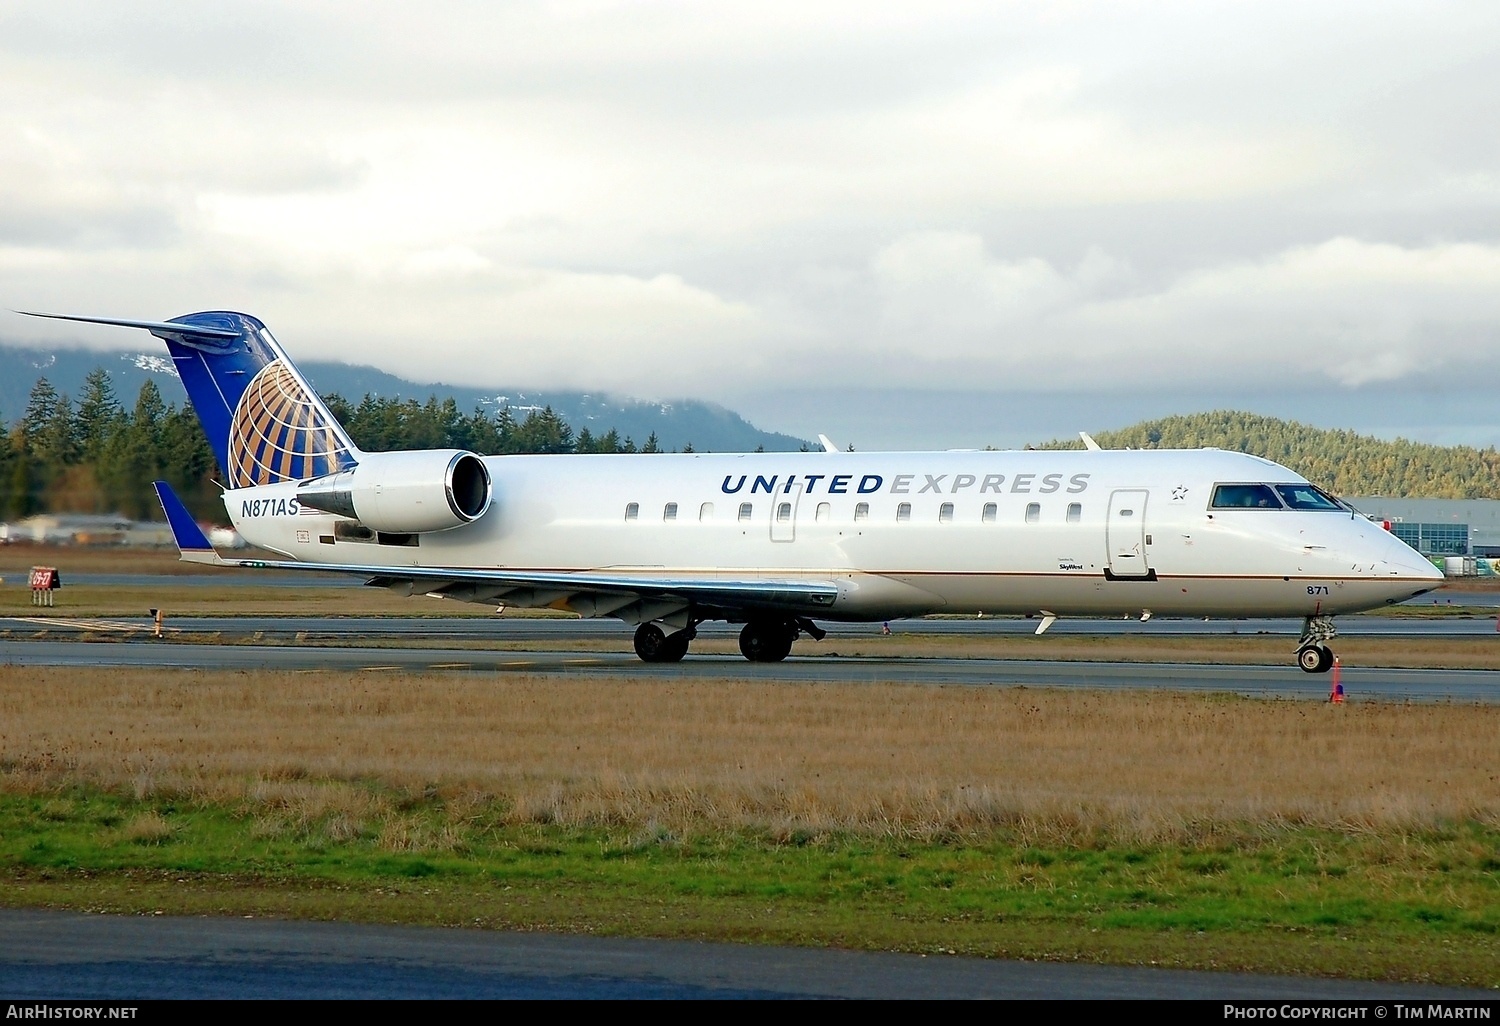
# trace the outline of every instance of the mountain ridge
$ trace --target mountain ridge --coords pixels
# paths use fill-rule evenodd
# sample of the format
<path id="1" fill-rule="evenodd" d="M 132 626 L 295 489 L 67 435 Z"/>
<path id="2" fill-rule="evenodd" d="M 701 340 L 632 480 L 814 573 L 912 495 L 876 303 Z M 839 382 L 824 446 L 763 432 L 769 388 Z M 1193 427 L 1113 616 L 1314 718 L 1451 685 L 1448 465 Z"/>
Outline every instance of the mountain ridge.
<path id="1" fill-rule="evenodd" d="M 1444 499 L 1500 498 L 1500 451 L 1463 446 L 1443 446 L 1400 439 L 1388 441 L 1348 430 L 1316 428 L 1296 421 L 1236 410 L 1218 410 L 1146 420 L 1120 429 L 1091 433 L 1101 447 L 1183 449 L 1213 447 L 1252 454 L 1275 461 L 1339 495 L 1376 495 Z M 1083 448 L 1080 440 L 1056 439 L 1036 446 L 1045 449 Z"/>
<path id="2" fill-rule="evenodd" d="M 611 429 L 641 445 L 654 432 L 663 450 L 683 449 L 690 444 L 696 451 L 747 452 L 761 447 L 768 451 L 794 451 L 811 444 L 792 435 L 759 429 L 732 410 L 715 403 L 690 399 L 655 401 L 597 391 L 589 392 L 535 389 L 479 388 L 438 383 L 416 383 L 370 366 L 326 361 L 305 361 L 297 366 L 320 394 L 337 393 L 355 404 L 366 394 L 402 399 L 453 398 L 464 413 L 476 408 L 495 410 L 508 404 L 520 420 L 531 410 L 549 406 L 576 431 L 586 427 L 598 437 Z M 182 405 L 187 399 L 169 359 L 162 355 L 135 351 L 101 351 L 78 348 L 43 348 L 0 345 L 0 423 L 15 423 L 25 410 L 30 389 L 43 376 L 60 392 L 76 397 L 86 375 L 99 366 L 109 371 L 117 395 L 129 406 L 146 379 L 155 380 L 166 401 Z"/>

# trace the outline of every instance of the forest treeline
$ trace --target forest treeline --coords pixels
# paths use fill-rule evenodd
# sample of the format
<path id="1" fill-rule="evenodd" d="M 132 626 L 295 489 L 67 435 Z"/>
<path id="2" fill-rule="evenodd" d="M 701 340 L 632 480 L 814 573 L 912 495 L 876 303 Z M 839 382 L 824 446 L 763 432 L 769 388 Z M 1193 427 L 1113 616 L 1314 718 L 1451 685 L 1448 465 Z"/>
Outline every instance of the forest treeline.
<path id="1" fill-rule="evenodd" d="M 1380 495 L 1416 498 L 1500 498 L 1500 455 L 1494 448 L 1448 447 L 1402 440 L 1387 441 L 1344 430 L 1319 429 L 1301 423 L 1238 411 L 1218 411 L 1168 417 L 1093 435 L 1103 448 L 1195 448 L 1208 446 L 1249 453 L 1271 459 L 1339 495 Z M 1082 448 L 1081 441 L 1053 441 L 1038 448 Z"/>
<path id="2" fill-rule="evenodd" d="M 101 368 L 89 374 L 76 400 L 58 391 L 43 377 L 32 388 L 24 413 L 8 432 L 0 431 L 0 518 L 12 520 L 42 512 L 122 513 L 134 519 L 161 519 L 151 483 L 160 478 L 168 481 L 197 517 L 222 521 L 224 514 L 218 496 L 216 460 L 191 407 L 165 403 L 156 384 L 148 379 L 130 407 L 117 398 L 109 373 Z M 509 407 L 463 414 L 452 399 L 421 402 L 367 395 L 355 404 L 336 394 L 322 397 L 358 446 L 368 452 L 418 448 L 462 448 L 488 455 L 507 453 L 650 453 L 660 451 L 654 432 L 640 445 L 612 430 L 596 435 L 586 427 L 576 431 L 549 407 L 530 411 L 520 420 Z"/>

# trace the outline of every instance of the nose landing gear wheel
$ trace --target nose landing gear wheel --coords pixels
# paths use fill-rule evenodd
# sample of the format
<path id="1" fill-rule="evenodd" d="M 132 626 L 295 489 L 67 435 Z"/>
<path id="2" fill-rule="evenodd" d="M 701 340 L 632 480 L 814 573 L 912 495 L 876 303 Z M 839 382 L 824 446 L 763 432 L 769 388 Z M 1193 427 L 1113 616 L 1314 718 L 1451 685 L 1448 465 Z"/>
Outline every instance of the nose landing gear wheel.
<path id="1" fill-rule="evenodd" d="M 1303 671 L 1310 673 L 1318 673 L 1327 672 L 1333 664 L 1333 652 L 1326 646 L 1318 644 L 1305 646 L 1298 650 L 1296 658 L 1299 666 Z"/>

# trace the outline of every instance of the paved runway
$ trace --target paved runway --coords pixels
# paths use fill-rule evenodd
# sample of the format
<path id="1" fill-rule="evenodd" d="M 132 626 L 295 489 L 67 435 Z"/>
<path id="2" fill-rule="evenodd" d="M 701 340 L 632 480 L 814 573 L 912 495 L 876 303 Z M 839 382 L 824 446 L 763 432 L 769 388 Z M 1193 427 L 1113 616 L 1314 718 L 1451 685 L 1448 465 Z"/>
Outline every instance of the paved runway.
<path id="1" fill-rule="evenodd" d="M 1025 998 L 1260 1000 L 1493 1000 L 1491 992 L 1430 986 L 886 953 L 359 924 L 195 917 L 119 917 L 37 910 L 0 910 L 0 990 L 9 1000 L 142 998 Z"/>
<path id="2" fill-rule="evenodd" d="M 510 616 L 361 616 L 339 617 L 254 616 L 216 617 L 168 615 L 167 627 L 174 632 L 251 635 L 257 632 L 288 637 L 419 637 L 427 639 L 486 639 L 498 642 L 570 639 L 613 640 L 628 650 L 633 627 L 615 620 Z M 1271 634 L 1287 636 L 1289 643 L 1301 634 L 1302 620 L 1294 618 L 1215 620 L 1154 618 L 1150 619 L 1060 619 L 1049 631 L 1049 636 L 1094 635 L 1157 637 Z M 1457 616 L 1423 618 L 1364 615 L 1338 618 L 1340 636 L 1500 636 L 1494 618 Z M 898 635 L 1030 635 L 1039 621 L 1017 617 L 965 617 L 891 621 L 891 631 Z M 84 633 L 103 626 L 149 631 L 152 622 L 145 616 L 92 620 L 70 616 L 65 608 L 37 609 L 37 617 L 0 617 L 0 631 L 31 633 L 43 628 L 64 633 Z M 823 623 L 833 642 L 846 637 L 867 639 L 880 633 L 880 624 Z M 699 626 L 700 637 L 736 637 L 740 626 L 710 621 Z"/>
<path id="3" fill-rule="evenodd" d="M 891 682 L 952 685 L 1078 687 L 1114 690 L 1159 689 L 1195 692 L 1228 692 L 1257 697 L 1327 700 L 1329 676 L 1306 674 L 1291 666 L 1083 662 L 986 659 L 795 657 L 775 664 L 751 664 L 736 656 L 693 656 L 675 664 L 644 664 L 629 653 L 588 654 L 573 652 L 493 652 L 468 649 L 175 644 L 143 641 L 93 644 L 73 642 L 0 640 L 0 665 L 101 666 L 301 671 L 332 670 L 375 672 L 433 670 L 502 673 L 624 674 L 639 678 L 690 680 L 750 679 L 783 682 Z M 1500 702 L 1500 671 L 1359 668 L 1345 668 L 1342 677 L 1349 700 Z"/>
<path id="4" fill-rule="evenodd" d="M 256 571 L 224 569 L 172 574 L 83 572 L 78 574 L 61 566 L 65 585 L 168 589 L 178 587 L 242 585 L 247 586 L 285 588 L 364 588 L 364 576 L 312 572 Z M 1485 608 L 1500 608 L 1500 590 L 1476 591 L 1448 588 L 1442 588 L 1399 604 L 1417 606 L 1448 605 Z M 0 575 L 0 587 L 28 587 L 24 571 L 12 570 Z"/>

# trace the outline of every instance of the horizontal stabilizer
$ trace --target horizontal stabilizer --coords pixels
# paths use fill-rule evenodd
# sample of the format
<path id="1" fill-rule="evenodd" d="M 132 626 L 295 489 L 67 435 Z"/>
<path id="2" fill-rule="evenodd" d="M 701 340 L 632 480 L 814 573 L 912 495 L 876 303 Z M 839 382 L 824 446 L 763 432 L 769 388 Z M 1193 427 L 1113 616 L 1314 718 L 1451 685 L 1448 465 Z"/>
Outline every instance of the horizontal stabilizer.
<path id="1" fill-rule="evenodd" d="M 142 328 L 158 335 L 167 334 L 222 339 L 238 339 L 242 333 L 238 330 L 182 323 L 76 316 L 24 311 L 14 311 L 27 316 L 115 326 Z"/>
<path id="2" fill-rule="evenodd" d="M 154 487 L 183 560 L 218 564 L 223 562 L 188 510 L 165 481 L 154 481 Z"/>

